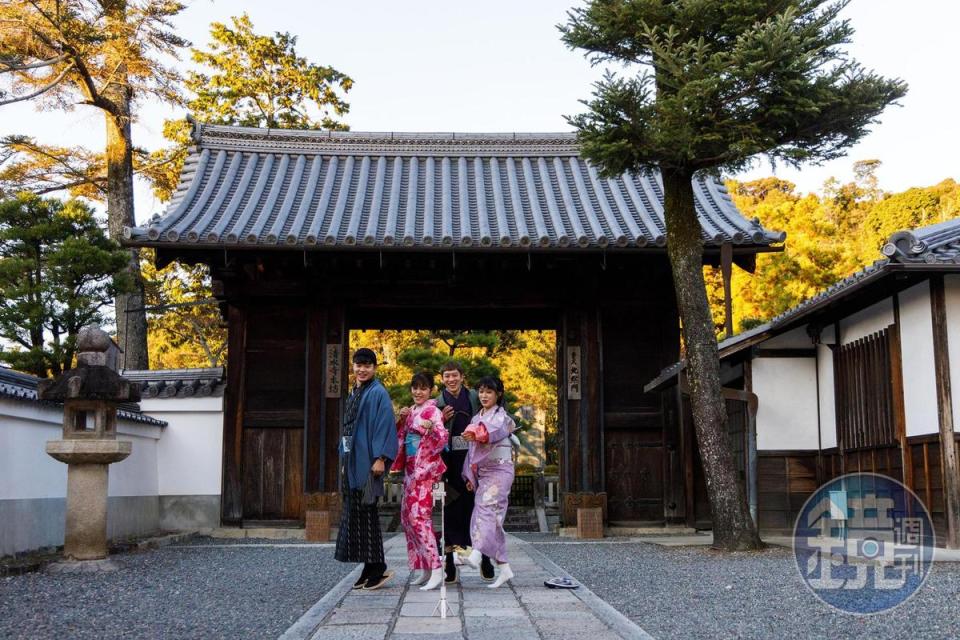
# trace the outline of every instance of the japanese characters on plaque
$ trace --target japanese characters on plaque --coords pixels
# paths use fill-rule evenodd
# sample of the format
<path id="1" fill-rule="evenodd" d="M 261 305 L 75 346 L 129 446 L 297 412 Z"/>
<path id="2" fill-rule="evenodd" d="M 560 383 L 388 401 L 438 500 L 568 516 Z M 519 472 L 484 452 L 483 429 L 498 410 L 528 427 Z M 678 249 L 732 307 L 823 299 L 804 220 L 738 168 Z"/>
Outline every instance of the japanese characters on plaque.
<path id="1" fill-rule="evenodd" d="M 330 398 L 339 398 L 341 395 L 342 377 L 342 345 L 338 344 L 328 344 L 326 350 L 325 397 Z"/>
<path id="2" fill-rule="evenodd" d="M 567 395 L 569 400 L 581 400 L 582 375 L 581 368 L 580 346 L 567 346 Z"/>

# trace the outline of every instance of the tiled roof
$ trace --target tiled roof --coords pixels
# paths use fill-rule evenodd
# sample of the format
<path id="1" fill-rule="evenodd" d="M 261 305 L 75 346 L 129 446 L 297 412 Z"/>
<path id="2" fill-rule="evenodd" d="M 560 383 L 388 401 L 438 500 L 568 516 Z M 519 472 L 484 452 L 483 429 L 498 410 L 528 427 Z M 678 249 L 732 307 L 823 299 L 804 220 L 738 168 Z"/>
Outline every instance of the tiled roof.
<path id="1" fill-rule="evenodd" d="M 223 367 L 211 368 L 178 369 L 162 370 L 121 370 L 121 375 L 130 381 L 139 383 L 143 399 L 153 398 L 218 397 L 223 395 L 225 384 L 225 371 Z"/>
<path id="2" fill-rule="evenodd" d="M 58 406 L 62 403 L 38 400 L 37 387 L 39 379 L 35 376 L 15 371 L 4 367 L 0 367 L 0 397 L 37 403 L 41 404 Z M 167 422 L 153 418 L 140 412 L 135 405 L 120 405 L 117 411 L 117 417 L 135 422 L 157 426 L 166 426 Z"/>
<path id="3" fill-rule="evenodd" d="M 880 279 L 893 270 L 906 267 L 923 269 L 923 265 L 940 266 L 954 265 L 960 270 L 960 218 L 912 230 L 898 231 L 891 235 L 880 251 L 886 256 L 837 282 L 813 296 L 762 324 L 718 342 L 719 356 L 723 359 L 795 325 L 796 321 L 825 306 L 843 298 L 871 281 Z M 663 369 L 656 378 L 645 385 L 645 391 L 651 391 L 677 375 L 686 365 L 686 361 L 682 360 Z"/>
<path id="4" fill-rule="evenodd" d="M 914 230 L 900 231 L 892 235 L 882 249 L 884 255 L 896 261 L 906 263 L 960 263 L 960 217 Z"/>
<path id="5" fill-rule="evenodd" d="M 195 133 L 196 144 L 184 166 L 178 189 L 167 211 L 142 226 L 124 229 L 128 245 L 192 247 L 241 247 L 310 249 L 363 247 L 404 249 L 487 248 L 519 249 L 664 247 L 663 188 L 658 173 L 602 179 L 595 168 L 579 157 L 574 134 L 459 134 L 330 132 L 199 126 Z M 769 231 L 740 215 L 720 181 L 704 176 L 694 181 L 697 208 L 707 245 L 725 243 L 760 248 L 784 241 L 784 234 Z"/>

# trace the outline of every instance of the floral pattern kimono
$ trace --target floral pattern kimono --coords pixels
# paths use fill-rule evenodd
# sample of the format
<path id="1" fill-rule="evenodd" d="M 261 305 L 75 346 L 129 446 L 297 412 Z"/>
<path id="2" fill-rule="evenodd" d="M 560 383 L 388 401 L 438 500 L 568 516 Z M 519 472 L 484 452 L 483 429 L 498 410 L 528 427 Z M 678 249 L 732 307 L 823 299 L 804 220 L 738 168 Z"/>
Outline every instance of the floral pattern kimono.
<path id="1" fill-rule="evenodd" d="M 515 428 L 515 423 L 502 407 L 497 406 L 492 412 L 482 410 L 475 416 L 464 432 L 473 432 L 477 439 L 470 443 L 467 457 L 463 469 L 463 478 L 473 484 L 476 495 L 470 528 L 473 548 L 500 563 L 507 563 L 507 546 L 503 523 L 507 512 L 509 495 L 514 477 L 514 469 L 510 436 Z"/>
<path id="2" fill-rule="evenodd" d="M 412 409 L 405 419 L 401 418 L 397 425 L 399 452 L 391 470 L 404 472 L 404 490 L 401 508 L 401 524 L 406 536 L 409 566 L 413 570 L 429 570 L 441 568 L 441 563 L 432 521 L 433 483 L 439 482 L 446 467 L 441 457 L 441 453 L 447 443 L 448 435 L 443 425 L 443 415 L 436 405 L 436 401 L 431 399 Z M 423 425 L 426 420 L 432 422 L 433 426 L 428 432 Z"/>

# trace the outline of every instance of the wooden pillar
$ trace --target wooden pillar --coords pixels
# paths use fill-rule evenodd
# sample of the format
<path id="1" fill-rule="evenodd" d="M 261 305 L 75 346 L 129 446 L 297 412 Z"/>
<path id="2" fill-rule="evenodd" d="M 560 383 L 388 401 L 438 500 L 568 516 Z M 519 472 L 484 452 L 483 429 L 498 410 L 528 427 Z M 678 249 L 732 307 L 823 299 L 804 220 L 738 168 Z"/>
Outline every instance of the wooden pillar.
<path id="1" fill-rule="evenodd" d="M 894 421 L 894 432 L 901 450 L 902 477 L 904 485 L 913 490 L 914 486 L 913 470 L 911 449 L 907 440 L 902 361 L 902 345 L 900 335 L 899 302 L 898 296 L 894 295 L 893 299 L 894 321 L 887 334 L 889 343 L 889 349 L 893 421 Z"/>
<path id="2" fill-rule="evenodd" d="M 583 377 L 582 350 L 580 332 L 580 324 L 578 314 L 570 309 L 564 313 L 562 325 L 562 346 L 561 377 L 560 381 L 562 404 L 561 416 L 563 431 L 563 444 L 562 467 L 563 489 L 566 493 L 585 490 L 582 481 L 583 475 L 581 469 L 582 459 L 580 409 L 583 393 L 582 383 Z"/>
<path id="3" fill-rule="evenodd" d="M 324 374 L 323 409 L 322 432 L 323 452 L 325 459 L 323 474 L 324 478 L 324 491 L 335 491 L 339 488 L 338 467 L 338 448 L 340 436 L 341 410 L 344 399 L 348 393 L 350 357 L 347 330 L 344 311 L 342 307 L 337 306 L 329 308 L 327 317 L 326 342 L 324 349 L 324 358 L 328 361 L 331 357 L 331 349 L 338 346 L 340 351 L 339 360 L 340 377 L 338 393 L 326 393 L 326 374 Z"/>
<path id="4" fill-rule="evenodd" d="M 247 316 L 245 308 L 230 304 L 228 308 L 228 334 L 227 379 L 224 402 L 223 453 L 223 466 L 221 508 L 221 519 L 224 524 L 239 524 L 243 516 L 242 483 L 242 437 L 244 417 L 245 362 L 246 348 Z"/>
<path id="5" fill-rule="evenodd" d="M 605 487 L 603 472 L 605 455 L 603 433 L 603 370 L 601 340 L 601 327 L 599 311 L 592 308 L 581 315 L 581 329 L 583 384 L 583 393 L 579 408 L 581 442 L 581 469 L 583 490 L 594 492 L 603 491 Z"/>
<path id="6" fill-rule="evenodd" d="M 326 445 L 324 438 L 324 405 L 326 385 L 325 376 L 326 314 L 324 310 L 317 308 L 310 308 L 307 313 L 305 402 L 304 489 L 306 493 L 325 491 Z"/>
<path id="7" fill-rule="evenodd" d="M 723 284 L 725 315 L 724 313 L 725 333 L 725 337 L 733 336 L 732 298 L 732 243 L 723 243 L 721 246 L 721 272 Z"/>
<path id="8" fill-rule="evenodd" d="M 675 385 L 661 393 L 661 403 L 663 419 L 664 447 L 664 519 L 667 523 L 678 524 L 686 521 L 686 458 L 683 440 L 681 415 L 682 403 L 679 386 Z"/>
<path id="9" fill-rule="evenodd" d="M 930 283 L 934 355 L 940 439 L 941 465 L 947 521 L 947 547 L 952 549 L 960 547 L 960 471 L 958 467 L 952 409 L 952 398 L 947 330 L 944 280 L 942 275 L 936 275 L 931 278 Z"/>

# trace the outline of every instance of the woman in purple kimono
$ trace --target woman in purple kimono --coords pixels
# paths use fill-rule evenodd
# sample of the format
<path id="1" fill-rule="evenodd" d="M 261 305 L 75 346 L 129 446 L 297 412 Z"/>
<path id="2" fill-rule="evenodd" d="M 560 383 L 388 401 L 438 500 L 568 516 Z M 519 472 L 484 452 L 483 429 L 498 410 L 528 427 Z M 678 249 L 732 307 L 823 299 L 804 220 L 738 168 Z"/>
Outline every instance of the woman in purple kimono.
<path id="1" fill-rule="evenodd" d="M 475 491 L 476 496 L 470 527 L 473 551 L 463 561 L 474 568 L 479 568 L 482 556 L 486 555 L 495 560 L 499 567 L 499 576 L 488 588 L 497 588 L 511 579 L 514 575 L 508 563 L 506 537 L 503 526 L 508 506 L 508 500 L 514 477 L 514 469 L 510 436 L 516 425 L 503 407 L 504 386 L 498 378 L 486 377 L 480 380 L 476 387 L 482 408 L 464 431 L 463 438 L 470 443 L 463 469 L 463 477 L 469 491 Z"/>

